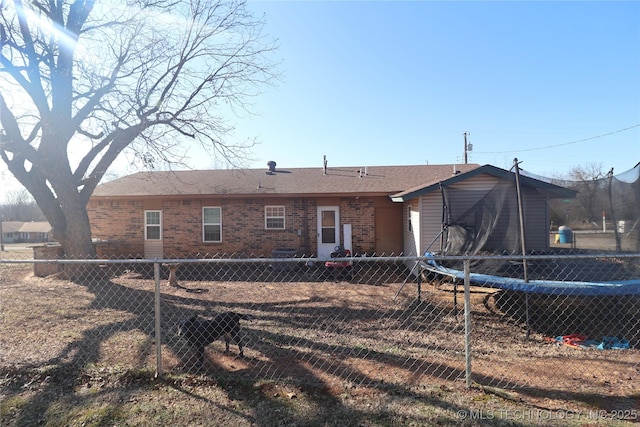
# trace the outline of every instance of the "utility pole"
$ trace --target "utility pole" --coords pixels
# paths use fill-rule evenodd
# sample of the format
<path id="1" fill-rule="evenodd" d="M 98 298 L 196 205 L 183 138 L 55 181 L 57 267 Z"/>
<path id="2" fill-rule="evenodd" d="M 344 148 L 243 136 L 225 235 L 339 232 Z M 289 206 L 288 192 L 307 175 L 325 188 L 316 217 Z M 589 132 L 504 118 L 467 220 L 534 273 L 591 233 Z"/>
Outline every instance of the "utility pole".
<path id="1" fill-rule="evenodd" d="M 472 144 L 468 143 L 467 140 L 467 136 L 471 134 L 467 132 L 465 132 L 464 135 L 464 152 L 463 163 L 466 164 L 468 163 L 468 151 L 472 151 Z"/>

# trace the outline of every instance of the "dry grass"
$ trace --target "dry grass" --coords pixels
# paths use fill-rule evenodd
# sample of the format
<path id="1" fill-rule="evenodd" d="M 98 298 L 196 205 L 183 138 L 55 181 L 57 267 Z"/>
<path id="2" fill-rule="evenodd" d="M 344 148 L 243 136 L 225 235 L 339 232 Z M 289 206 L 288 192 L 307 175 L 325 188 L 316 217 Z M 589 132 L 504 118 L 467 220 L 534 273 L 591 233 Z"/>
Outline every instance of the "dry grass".
<path id="1" fill-rule="evenodd" d="M 210 292 L 194 294 L 162 284 L 163 340 L 162 362 L 165 373 L 160 379 L 154 377 L 155 351 L 153 328 L 153 281 L 134 271 L 119 271 L 105 279 L 80 284 L 53 278 L 33 278 L 31 264 L 0 264 L 0 425 L 415 425 L 547 425 L 551 424 L 610 425 L 619 418 L 640 419 L 640 395 L 637 390 L 640 368 L 639 351 L 604 352 L 580 350 L 548 343 L 540 332 L 525 341 L 522 324 L 502 313 L 490 313 L 482 306 L 488 290 L 473 289 L 472 300 L 474 324 L 473 357 L 474 387 L 466 389 L 464 379 L 464 341 L 462 313 L 454 310 L 451 287 L 423 285 L 420 303 L 415 301 L 416 286 L 406 286 L 394 301 L 401 282 L 371 285 L 345 282 L 181 282 L 187 288 L 204 288 Z M 248 341 L 244 359 L 222 354 L 223 344 L 218 342 L 208 347 L 205 371 L 190 374 L 190 350 L 174 335 L 173 324 L 194 311 L 203 315 L 229 308 L 252 315 L 255 319 L 244 323 Z M 24 256 L 13 252 L 1 252 L 0 259 Z"/>

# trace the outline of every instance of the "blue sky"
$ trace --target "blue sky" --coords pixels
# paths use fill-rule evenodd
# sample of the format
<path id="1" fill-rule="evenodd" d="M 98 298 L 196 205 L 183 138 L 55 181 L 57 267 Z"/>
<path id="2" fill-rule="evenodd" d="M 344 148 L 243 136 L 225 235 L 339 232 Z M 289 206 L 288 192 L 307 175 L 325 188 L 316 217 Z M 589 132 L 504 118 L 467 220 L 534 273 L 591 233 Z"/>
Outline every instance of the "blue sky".
<path id="1" fill-rule="evenodd" d="M 465 131 L 473 147 L 468 156 L 469 163 L 488 164 L 509 169 L 517 157 L 525 171 L 552 177 L 565 176 L 574 165 L 600 164 L 603 171 L 624 172 L 640 161 L 640 2 L 474 1 L 249 1 L 249 9 L 266 20 L 265 34 L 278 39 L 280 47 L 272 59 L 281 62 L 282 81 L 252 100 L 254 116 L 228 117 L 237 126 L 230 142 L 258 138 L 249 167 L 264 168 L 271 159 L 281 168 L 321 167 L 324 154 L 330 166 L 359 166 L 462 163 Z M 192 147 L 188 154 L 191 168 L 224 167 Z M 135 172 L 120 160 L 111 170 L 111 177 Z M 2 166 L 2 187 L 13 190 L 15 183 Z"/>
<path id="2" fill-rule="evenodd" d="M 277 58 L 282 60 L 283 81 L 254 100 L 255 117 L 237 119 L 236 139 L 256 137 L 262 142 L 255 150 L 252 167 L 264 167 L 272 159 L 282 168 L 321 166 L 323 155 L 327 155 L 329 166 L 359 166 L 456 163 L 463 162 L 464 132 L 470 132 L 469 162 L 510 168 L 517 156 L 523 169 L 543 176 L 565 175 L 572 166 L 596 163 L 620 173 L 640 162 L 640 2 L 523 2 L 517 1 L 475 2 L 250 1 L 249 6 L 256 14 L 266 14 L 266 32 L 280 41 Z M 203 168 L 214 166 L 202 158 L 193 166 Z"/>

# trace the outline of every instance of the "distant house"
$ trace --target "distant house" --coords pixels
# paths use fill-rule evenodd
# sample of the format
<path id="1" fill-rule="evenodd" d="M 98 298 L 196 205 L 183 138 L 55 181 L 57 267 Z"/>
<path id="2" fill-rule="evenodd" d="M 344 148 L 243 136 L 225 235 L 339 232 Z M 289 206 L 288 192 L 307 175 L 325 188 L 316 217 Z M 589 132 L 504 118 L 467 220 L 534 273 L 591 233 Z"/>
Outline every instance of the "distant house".
<path id="1" fill-rule="evenodd" d="M 46 242 L 50 240 L 51 227 L 49 223 L 45 221 L 21 222 L 23 221 L 4 221 L 2 224 L 2 239 L 3 243 L 31 243 Z"/>
<path id="2" fill-rule="evenodd" d="M 35 221 L 31 222 L 26 222 L 20 227 L 19 231 L 24 242 L 45 242 L 49 241 L 52 228 L 48 222 L 44 221 Z"/>
<path id="3" fill-rule="evenodd" d="M 2 221 L 2 241 L 5 243 L 11 243 L 18 242 L 20 239 L 19 229 L 23 222 L 19 221 Z"/>
<path id="4" fill-rule="evenodd" d="M 110 243 L 98 247 L 110 255 L 152 258 L 191 257 L 217 254 L 270 257 L 277 250 L 289 250 L 301 255 L 327 258 L 337 245 L 343 245 L 357 255 L 410 255 L 421 254 L 430 240 L 441 231 L 436 219 L 444 207 L 436 194 L 440 183 L 473 188 L 475 192 L 487 192 L 498 175 L 510 172 L 494 167 L 471 164 L 277 169 L 271 161 L 268 169 L 140 172 L 98 186 L 87 206 L 94 240 Z M 535 218 L 527 226 L 542 236 L 531 243 L 531 249 L 548 249 L 548 199 L 567 195 L 560 187 L 534 180 L 526 180 L 529 215 Z"/>

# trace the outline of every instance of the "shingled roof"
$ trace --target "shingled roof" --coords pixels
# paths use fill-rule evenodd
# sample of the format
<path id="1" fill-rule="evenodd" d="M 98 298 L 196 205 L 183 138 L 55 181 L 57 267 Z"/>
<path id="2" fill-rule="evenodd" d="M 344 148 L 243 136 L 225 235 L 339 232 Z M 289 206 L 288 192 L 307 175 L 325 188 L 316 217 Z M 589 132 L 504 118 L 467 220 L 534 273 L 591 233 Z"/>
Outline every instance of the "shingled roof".
<path id="1" fill-rule="evenodd" d="M 301 195 L 325 195 L 348 194 L 389 195 L 420 186 L 433 184 L 451 177 L 455 174 L 467 172 L 479 168 L 477 164 L 382 166 L 356 167 L 327 167 L 326 172 L 321 168 L 293 168 L 289 169 L 277 168 L 272 172 L 267 169 L 202 170 L 140 172 L 99 185 L 94 192 L 93 198 L 173 196 L 181 196 L 226 195 L 230 196 Z"/>
<path id="2" fill-rule="evenodd" d="M 33 221 L 31 222 L 27 222 L 23 223 L 19 230 L 20 232 L 27 233 L 47 233 L 51 232 L 52 228 L 50 224 L 46 221 Z"/>
<path id="3" fill-rule="evenodd" d="M 475 168 L 467 173 L 455 175 L 434 183 L 429 183 L 425 185 L 420 185 L 414 188 L 407 189 L 391 196 L 393 202 L 403 202 L 411 199 L 440 189 L 440 185 L 448 186 L 480 174 L 484 174 L 496 177 L 502 179 L 509 175 L 513 175 L 512 172 L 490 165 L 486 165 Z M 528 186 L 537 189 L 546 194 L 551 198 L 574 198 L 577 193 L 576 191 L 523 175 L 519 177 L 523 186 Z"/>

